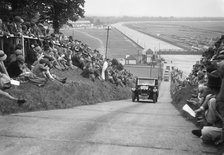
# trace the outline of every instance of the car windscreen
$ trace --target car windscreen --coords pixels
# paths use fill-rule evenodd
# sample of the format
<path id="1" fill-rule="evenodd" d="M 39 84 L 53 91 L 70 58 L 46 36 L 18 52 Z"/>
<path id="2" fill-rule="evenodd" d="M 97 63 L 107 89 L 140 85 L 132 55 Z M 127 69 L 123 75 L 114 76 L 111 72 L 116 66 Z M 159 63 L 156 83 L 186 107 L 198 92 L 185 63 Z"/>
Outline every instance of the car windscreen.
<path id="1" fill-rule="evenodd" d="M 154 86 L 155 84 L 155 80 L 153 79 L 138 79 L 137 84 L 140 85 L 147 85 Z"/>

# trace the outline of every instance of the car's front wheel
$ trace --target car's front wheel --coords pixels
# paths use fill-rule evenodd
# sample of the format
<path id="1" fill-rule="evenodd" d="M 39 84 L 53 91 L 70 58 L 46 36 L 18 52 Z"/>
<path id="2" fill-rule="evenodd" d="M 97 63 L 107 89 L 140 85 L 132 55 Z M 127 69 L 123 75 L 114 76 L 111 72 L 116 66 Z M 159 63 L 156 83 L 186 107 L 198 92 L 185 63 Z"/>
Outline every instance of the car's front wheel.
<path id="1" fill-rule="evenodd" d="M 157 101 L 157 95 L 155 93 L 153 96 L 153 103 L 156 103 Z"/>
<path id="2" fill-rule="evenodd" d="M 137 102 L 139 102 L 139 95 L 137 95 L 137 96 L 136 99 L 137 97 Z"/>
<path id="3" fill-rule="evenodd" d="M 135 102 L 136 96 L 134 92 L 132 92 L 132 102 Z"/>

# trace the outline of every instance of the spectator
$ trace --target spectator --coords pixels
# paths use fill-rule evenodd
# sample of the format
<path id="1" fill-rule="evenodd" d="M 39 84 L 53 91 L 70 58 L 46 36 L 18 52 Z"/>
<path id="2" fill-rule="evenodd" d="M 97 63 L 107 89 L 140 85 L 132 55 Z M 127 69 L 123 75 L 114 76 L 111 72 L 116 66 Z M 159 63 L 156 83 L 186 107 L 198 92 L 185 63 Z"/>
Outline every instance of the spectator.
<path id="1" fill-rule="evenodd" d="M 14 97 L 8 93 L 4 91 L 6 90 L 4 89 L 9 89 L 11 86 L 10 81 L 10 77 L 9 77 L 6 69 L 4 65 L 3 61 L 5 61 L 7 57 L 5 53 L 3 52 L 5 51 L 0 50 L 0 95 L 1 95 L 11 100 L 16 101 L 19 106 L 20 106 L 27 101 L 23 100 L 25 99 L 21 99 Z"/>
<path id="2" fill-rule="evenodd" d="M 9 26 L 9 29 L 10 33 L 16 36 L 21 36 L 22 34 L 22 23 L 24 22 L 22 18 L 19 16 L 15 16 L 14 20 L 13 21 Z"/>
<path id="3" fill-rule="evenodd" d="M 17 56 L 22 55 L 23 55 L 23 53 L 21 49 L 16 49 L 9 57 L 8 62 L 9 60 L 9 64 L 10 64 L 15 61 L 16 61 Z"/>
<path id="4" fill-rule="evenodd" d="M 208 74 L 208 87 L 211 89 L 212 93 L 206 96 L 205 102 L 203 104 L 200 108 L 195 111 L 197 115 L 202 112 L 206 112 L 203 114 L 205 117 L 205 126 L 200 130 L 193 130 L 192 133 L 200 137 L 203 141 L 204 142 L 216 142 L 218 139 L 217 135 L 214 129 L 217 129 L 221 131 L 222 124 L 222 120 L 220 118 L 217 114 L 217 107 L 216 98 L 220 90 L 221 82 L 222 82 L 220 76 L 219 78 L 218 73 L 217 71 L 213 71 L 213 72 Z"/>
<path id="5" fill-rule="evenodd" d="M 32 71 L 36 76 L 40 78 L 44 78 L 47 81 L 49 79 L 53 81 L 56 80 L 62 83 L 66 83 L 67 78 L 61 78 L 55 75 L 50 73 L 50 68 L 51 64 L 50 64 L 49 60 L 44 58 L 45 59 L 42 59 L 37 63 L 35 65 L 32 70 Z"/>
<path id="6" fill-rule="evenodd" d="M 37 54 L 38 56 L 37 51 L 36 53 L 34 49 L 37 45 L 38 47 L 38 44 L 34 45 L 31 45 L 31 47 L 28 47 L 27 51 L 26 60 L 27 65 L 30 70 L 32 68 L 32 64 L 36 61 L 37 61 Z"/>
<path id="7" fill-rule="evenodd" d="M 18 55 L 16 58 L 16 61 L 11 62 L 8 67 L 7 70 L 9 74 L 9 75 L 11 78 L 15 78 L 19 76 L 23 71 L 24 66 L 25 64 L 25 60 L 22 55 Z"/>
<path id="8" fill-rule="evenodd" d="M 72 50 L 68 49 L 66 55 L 65 53 L 65 58 L 67 63 L 67 67 L 68 66 L 72 69 L 76 69 L 77 67 L 73 65 L 72 60 L 72 54 L 73 56 Z"/>
<path id="9" fill-rule="evenodd" d="M 93 81 L 95 81 L 94 68 L 92 62 L 88 62 L 84 68 L 82 74 L 80 74 L 84 77 L 89 78 Z"/>
<path id="10" fill-rule="evenodd" d="M 3 22 L 1 18 L 0 21 L 0 35 L 7 36 L 9 36 L 10 35 L 9 31 L 7 27 Z"/>
<path id="11" fill-rule="evenodd" d="M 49 67 L 50 63 L 47 59 L 42 59 L 38 61 L 34 66 L 32 70 L 32 72 L 36 75 L 38 76 L 36 77 L 44 78 L 46 81 L 49 77 L 49 79 L 53 80 L 53 78 L 50 73 L 49 71 Z"/>
<path id="12" fill-rule="evenodd" d="M 104 64 L 103 62 L 102 72 L 101 76 L 104 81 L 105 79 L 105 72 L 108 66 L 108 59 L 105 59 Z"/>

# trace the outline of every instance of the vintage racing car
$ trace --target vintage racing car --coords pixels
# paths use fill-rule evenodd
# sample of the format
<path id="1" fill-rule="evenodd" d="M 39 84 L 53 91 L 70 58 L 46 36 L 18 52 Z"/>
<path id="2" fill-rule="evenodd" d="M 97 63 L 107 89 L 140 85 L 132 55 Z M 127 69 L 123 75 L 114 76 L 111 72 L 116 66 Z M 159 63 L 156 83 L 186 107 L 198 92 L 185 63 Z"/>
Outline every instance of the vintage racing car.
<path id="1" fill-rule="evenodd" d="M 158 83 L 158 79 L 152 78 L 140 78 L 140 77 L 136 79 L 136 84 L 135 88 L 132 88 L 132 101 L 135 102 L 135 100 L 139 101 L 141 99 L 148 99 L 153 101 L 153 103 L 156 103 L 158 99 L 159 94 Z"/>

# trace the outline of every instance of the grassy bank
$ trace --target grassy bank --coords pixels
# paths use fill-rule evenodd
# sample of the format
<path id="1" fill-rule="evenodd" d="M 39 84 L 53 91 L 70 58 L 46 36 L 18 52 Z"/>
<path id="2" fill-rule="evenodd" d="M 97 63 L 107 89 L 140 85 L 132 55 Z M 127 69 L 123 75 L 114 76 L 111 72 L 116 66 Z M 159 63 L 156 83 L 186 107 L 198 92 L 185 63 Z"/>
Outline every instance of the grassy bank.
<path id="1" fill-rule="evenodd" d="M 186 104 L 188 103 L 185 101 L 191 98 L 191 94 L 195 93 L 194 92 L 195 87 L 187 85 L 186 87 L 179 89 L 181 90 L 176 90 L 175 85 L 175 84 L 171 82 L 171 91 L 172 103 L 177 109 L 186 120 L 190 121 L 196 125 L 197 125 L 196 120 L 195 118 L 189 115 L 189 114 L 182 110 L 182 107 Z M 194 109 L 196 108 L 191 106 L 192 109 Z"/>
<path id="2" fill-rule="evenodd" d="M 81 76 L 81 69 L 76 69 L 71 71 L 54 71 L 54 73 L 62 77 L 67 77 L 68 81 L 65 85 L 57 81 L 48 81 L 44 87 L 38 87 L 29 82 L 21 84 L 19 87 L 13 87 L 6 91 L 15 96 L 27 99 L 27 101 L 24 105 L 20 107 L 14 102 L 7 99 L 1 97 L 0 106 L 0 115 L 6 114 L 13 113 L 34 111 L 43 110 L 58 109 L 69 108 L 80 105 L 85 105 L 114 100 L 129 99 L 131 94 L 130 89 L 131 88 L 125 87 L 116 86 L 110 83 L 97 80 L 94 82 Z"/>

